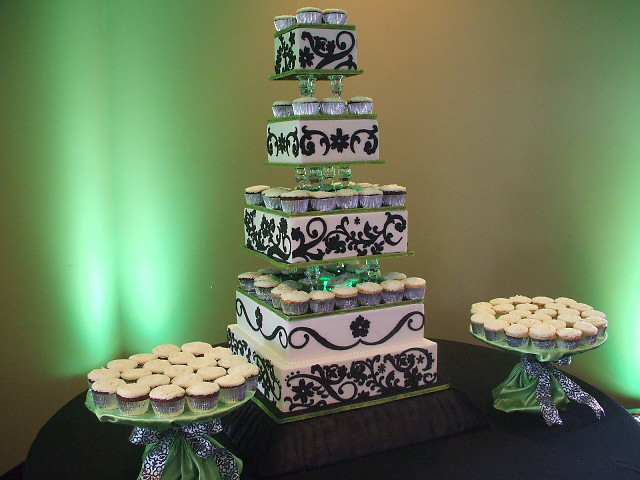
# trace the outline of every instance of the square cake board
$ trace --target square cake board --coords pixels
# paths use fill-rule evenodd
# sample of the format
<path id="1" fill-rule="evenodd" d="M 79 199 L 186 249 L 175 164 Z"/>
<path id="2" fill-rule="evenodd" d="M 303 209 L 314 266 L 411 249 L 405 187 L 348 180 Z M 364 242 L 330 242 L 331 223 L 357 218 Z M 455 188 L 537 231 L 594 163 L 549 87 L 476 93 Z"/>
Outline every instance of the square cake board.
<path id="1" fill-rule="evenodd" d="M 487 427 L 489 422 L 483 412 L 470 401 L 466 394 L 441 381 L 434 385 L 395 395 L 302 413 L 284 414 L 273 408 L 258 390 L 254 396 L 245 406 L 222 419 L 224 429 L 251 478 L 263 478 L 306 470 L 349 459 L 357 458 Z"/>

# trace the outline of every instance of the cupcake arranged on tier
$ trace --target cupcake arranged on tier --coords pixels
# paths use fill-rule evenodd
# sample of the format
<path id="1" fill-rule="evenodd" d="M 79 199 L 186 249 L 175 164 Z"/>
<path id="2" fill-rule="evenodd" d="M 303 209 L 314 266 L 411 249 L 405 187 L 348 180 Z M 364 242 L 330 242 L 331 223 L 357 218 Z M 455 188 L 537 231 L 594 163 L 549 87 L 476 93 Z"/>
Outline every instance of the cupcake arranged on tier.
<path id="1" fill-rule="evenodd" d="M 116 394 L 119 387 L 125 384 L 124 380 L 115 378 L 104 378 L 93 382 L 91 386 L 91 390 L 94 403 L 97 407 L 103 410 L 113 410 L 118 408 L 118 403 Z"/>
<path id="2" fill-rule="evenodd" d="M 116 397 L 120 411 L 125 415 L 132 416 L 136 416 L 144 414 L 149 409 L 149 399 L 150 387 L 146 385 L 137 383 L 120 385 L 116 391 Z"/>
<path id="3" fill-rule="evenodd" d="M 179 386 L 172 384 L 155 387 L 149 394 L 150 402 L 153 410 L 156 415 L 160 417 L 172 417 L 180 415 L 184 411 L 185 397 L 185 390 Z"/>
<path id="4" fill-rule="evenodd" d="M 214 380 L 220 386 L 220 395 L 219 400 L 224 403 L 236 403 L 244 400 L 246 393 L 246 382 L 244 377 L 240 375 L 226 375 Z"/>
<path id="5" fill-rule="evenodd" d="M 220 386 L 214 382 L 199 382 L 186 388 L 186 398 L 187 404 L 190 410 L 195 413 L 207 413 L 213 411 L 217 407 L 220 393 Z"/>

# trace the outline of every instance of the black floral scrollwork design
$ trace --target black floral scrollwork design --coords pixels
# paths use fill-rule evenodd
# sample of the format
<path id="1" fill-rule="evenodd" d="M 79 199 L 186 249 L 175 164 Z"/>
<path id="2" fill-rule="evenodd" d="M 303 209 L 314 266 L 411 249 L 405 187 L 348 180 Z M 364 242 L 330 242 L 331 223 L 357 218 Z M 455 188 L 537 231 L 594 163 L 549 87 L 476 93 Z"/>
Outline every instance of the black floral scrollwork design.
<path id="1" fill-rule="evenodd" d="M 362 337 L 366 337 L 368 335 L 370 326 L 370 322 L 361 315 L 359 315 L 350 325 L 351 333 L 354 338 Z"/>
<path id="2" fill-rule="evenodd" d="M 342 128 L 337 128 L 335 136 L 334 134 L 330 135 L 331 149 L 334 149 L 341 153 L 349 147 L 349 134 L 343 134 Z"/>
<path id="3" fill-rule="evenodd" d="M 262 357 L 254 352 L 251 361 L 258 366 L 259 372 L 258 380 L 262 388 L 263 394 L 268 398 L 275 401 L 280 400 L 282 395 L 282 386 L 277 376 L 272 362 L 268 359 Z"/>
<path id="4" fill-rule="evenodd" d="M 321 156 L 326 156 L 331 149 L 341 153 L 348 149 L 357 154 L 355 147 L 363 141 L 361 135 L 367 134 L 366 139 L 362 150 L 368 155 L 372 155 L 376 153 L 378 148 L 378 127 L 374 123 L 370 129 L 360 129 L 351 134 L 344 132 L 342 128 L 336 128 L 336 132 L 327 134 L 325 131 L 309 129 L 306 125 L 302 126 L 302 134 L 300 138 L 300 150 L 303 156 L 310 156 L 316 153 L 316 144 L 313 137 L 319 137 L 317 141 L 320 146 L 325 148 Z M 269 142 L 278 140 L 274 134 L 273 137 L 268 137 L 268 150 L 274 148 L 269 146 Z"/>
<path id="5" fill-rule="evenodd" d="M 326 147 L 322 155 L 326 155 L 329 151 L 331 147 L 331 143 L 327 134 L 319 130 L 312 130 L 305 125 L 301 127 L 302 135 L 300 139 L 300 151 L 303 156 L 310 156 L 314 154 L 316 150 L 316 146 L 312 136 L 320 136 L 319 145 Z"/>
<path id="6" fill-rule="evenodd" d="M 355 154 L 355 144 L 359 144 L 361 141 L 360 134 L 367 134 L 367 140 L 364 145 L 363 150 L 367 155 L 373 155 L 377 151 L 378 147 L 378 138 L 377 134 L 378 130 L 378 126 L 375 124 L 369 129 L 360 129 L 356 131 L 352 134 L 349 146 L 350 150 Z"/>
<path id="7" fill-rule="evenodd" d="M 325 37 L 317 36 L 312 35 L 308 30 L 301 33 L 301 40 L 306 40 L 310 45 L 300 49 L 299 56 L 302 68 L 311 67 L 317 69 L 321 69 L 329 65 L 334 69 L 357 69 L 357 65 L 354 61 L 352 53 L 356 45 L 355 37 L 352 32 L 344 30 L 338 33 L 335 40 L 329 40 Z M 314 67 L 313 62 L 316 55 L 320 60 Z"/>
<path id="8" fill-rule="evenodd" d="M 300 145 L 299 147 L 298 131 L 297 127 L 292 131 L 288 132 L 286 135 L 282 132 L 278 135 L 272 132 L 269 126 L 267 134 L 267 151 L 269 155 L 273 155 L 275 150 L 275 156 L 277 157 L 281 155 L 289 155 L 298 156 Z"/>
<path id="9" fill-rule="evenodd" d="M 372 225 L 369 221 L 365 221 L 364 225 L 357 229 L 350 229 L 350 220 L 348 216 L 344 216 L 333 230 L 329 231 L 326 222 L 320 217 L 315 217 L 308 222 L 304 234 L 299 227 L 292 230 L 292 240 L 299 243 L 292 253 L 293 258 L 301 258 L 306 261 L 321 260 L 329 253 L 341 254 L 351 250 L 358 256 L 383 254 L 386 245 L 393 246 L 398 245 L 405 237 L 396 234 L 406 231 L 407 224 L 406 219 L 401 215 L 385 212 L 385 223 L 381 226 Z"/>
<path id="10" fill-rule="evenodd" d="M 293 49 L 295 41 L 295 32 L 291 31 L 288 35 L 280 35 L 278 38 L 279 43 L 276 49 L 275 70 L 276 75 L 294 69 L 296 57 Z"/>
<path id="11" fill-rule="evenodd" d="M 287 261 L 292 247 L 292 240 L 288 233 L 288 225 L 285 218 L 281 217 L 278 222 L 273 218 L 269 219 L 267 215 L 261 215 L 259 227 L 257 225 L 258 211 L 253 209 L 246 208 L 244 218 L 244 227 L 247 238 L 245 244 L 247 248 L 258 251 L 278 260 Z"/>

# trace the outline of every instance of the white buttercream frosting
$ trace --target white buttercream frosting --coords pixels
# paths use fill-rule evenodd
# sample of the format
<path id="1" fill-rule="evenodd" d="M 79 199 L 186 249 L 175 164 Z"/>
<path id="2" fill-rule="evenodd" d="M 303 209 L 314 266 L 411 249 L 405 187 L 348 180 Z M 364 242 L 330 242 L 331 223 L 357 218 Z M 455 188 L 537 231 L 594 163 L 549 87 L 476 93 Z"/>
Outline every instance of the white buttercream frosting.
<path id="1" fill-rule="evenodd" d="M 150 398 L 153 400 L 172 400 L 182 398 L 185 394 L 185 390 L 181 387 L 174 384 L 164 385 L 156 387 L 150 392 Z"/>

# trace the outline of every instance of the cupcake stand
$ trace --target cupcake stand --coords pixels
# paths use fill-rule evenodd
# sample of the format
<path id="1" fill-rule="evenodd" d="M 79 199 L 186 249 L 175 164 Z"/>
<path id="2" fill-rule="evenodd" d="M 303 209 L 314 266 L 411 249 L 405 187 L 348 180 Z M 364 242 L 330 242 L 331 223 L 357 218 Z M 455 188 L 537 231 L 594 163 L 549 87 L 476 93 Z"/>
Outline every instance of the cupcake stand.
<path id="1" fill-rule="evenodd" d="M 565 410 L 570 400 L 587 405 L 593 410 L 597 418 L 604 416 L 604 411 L 598 402 L 583 390 L 554 365 L 570 365 L 573 356 L 592 350 L 604 344 L 607 339 L 607 332 L 598 337 L 594 345 L 581 345 L 573 350 L 557 347 L 549 349 L 540 349 L 531 343 L 520 347 L 511 347 L 505 340 L 491 341 L 486 339 L 483 333 L 475 334 L 470 326 L 470 333 L 479 340 L 502 350 L 518 353 L 522 358 L 504 381 L 492 390 L 493 404 L 496 409 L 509 413 L 518 411 L 537 414 L 541 413 L 547 425 L 563 425 L 558 410 Z"/>
<path id="2" fill-rule="evenodd" d="M 217 408 L 210 413 L 196 414 L 187 410 L 179 416 L 168 418 L 157 417 L 151 408 L 143 415 L 135 416 L 125 416 L 118 410 L 102 410 L 96 407 L 90 391 L 87 391 L 85 405 L 102 422 L 109 422 L 130 425 L 135 428 L 128 439 L 134 444 L 146 447 L 143 456 L 143 464 L 138 477 L 139 480 L 239 480 L 243 462 L 229 451 L 220 445 L 212 436 L 222 431 L 220 418 L 242 406 L 253 397 L 253 392 L 248 391 L 244 401 L 229 404 L 219 403 Z"/>

